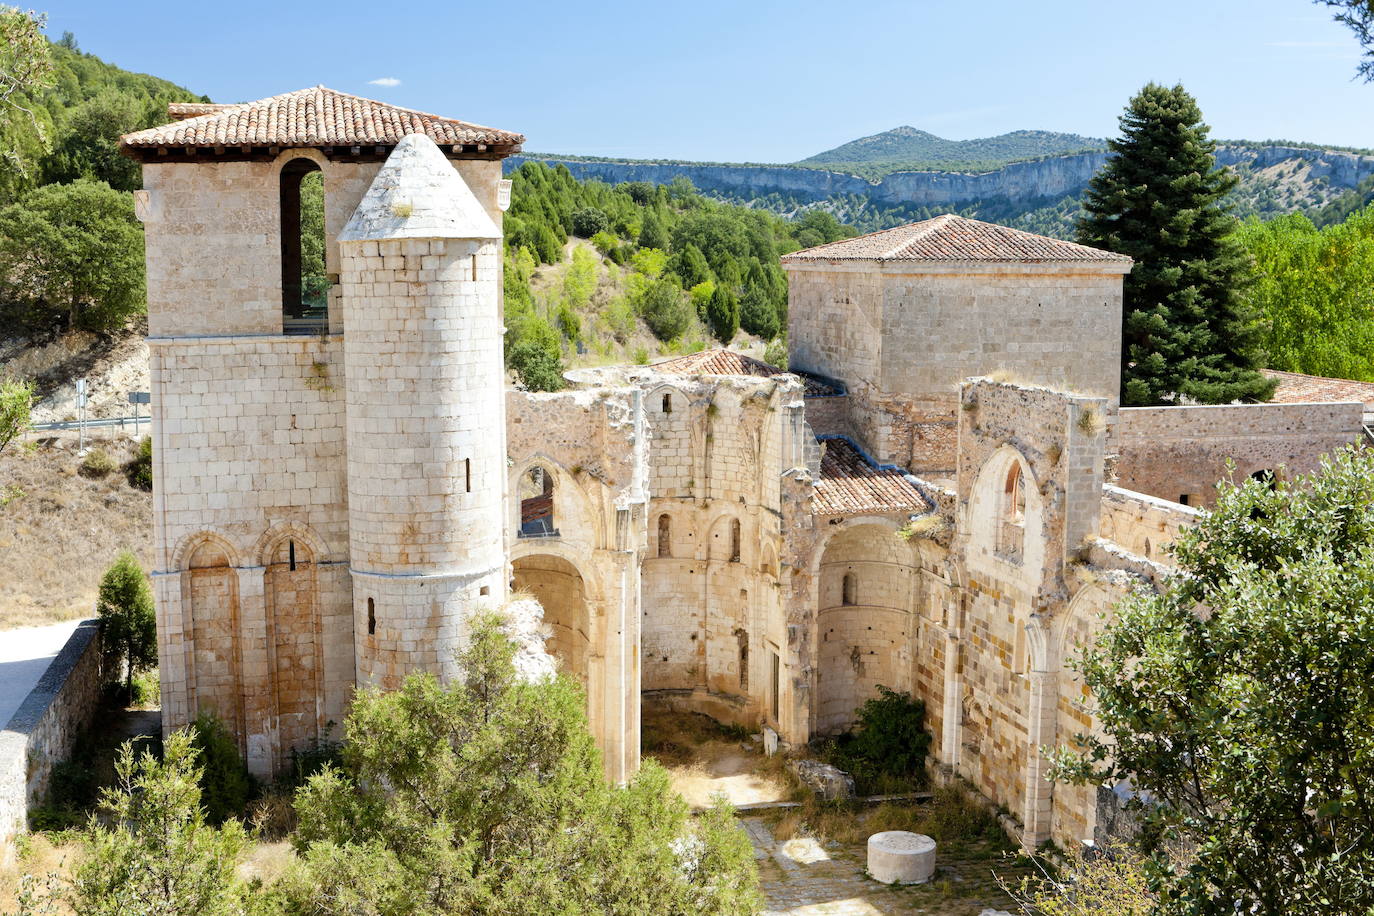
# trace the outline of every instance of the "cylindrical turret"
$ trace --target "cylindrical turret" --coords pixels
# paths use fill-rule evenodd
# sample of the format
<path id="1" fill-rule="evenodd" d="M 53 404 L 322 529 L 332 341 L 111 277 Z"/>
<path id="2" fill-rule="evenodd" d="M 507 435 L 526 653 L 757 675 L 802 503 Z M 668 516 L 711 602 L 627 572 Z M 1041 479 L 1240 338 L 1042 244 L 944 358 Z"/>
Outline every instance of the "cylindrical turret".
<path id="1" fill-rule="evenodd" d="M 411 670 L 452 673 L 454 653 L 464 637 L 466 616 L 476 604 L 503 602 L 506 588 L 502 501 L 505 472 L 503 366 L 499 307 L 500 231 L 432 140 L 416 133 L 402 139 L 383 166 L 339 239 L 345 361 L 348 499 L 358 681 L 394 686 Z"/>

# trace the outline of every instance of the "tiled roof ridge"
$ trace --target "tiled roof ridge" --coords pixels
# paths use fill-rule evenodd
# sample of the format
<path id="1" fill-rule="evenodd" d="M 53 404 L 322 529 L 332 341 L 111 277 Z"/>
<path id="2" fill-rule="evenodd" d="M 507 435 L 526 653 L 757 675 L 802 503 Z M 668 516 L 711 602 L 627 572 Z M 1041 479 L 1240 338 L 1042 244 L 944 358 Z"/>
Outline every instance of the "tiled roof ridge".
<path id="1" fill-rule="evenodd" d="M 497 146 L 518 146 L 526 139 L 520 134 L 332 89 L 321 84 L 246 102 L 218 105 L 212 110 L 178 120 L 168 107 L 170 122 L 123 135 L 120 146 L 132 149 L 190 146 L 293 145 L 394 145 L 405 133 L 424 132 L 441 145 L 482 144 Z M 289 104 L 298 99 L 303 105 L 316 98 L 336 109 L 317 111 L 320 119 L 307 134 L 303 125 L 294 124 L 296 114 Z M 381 130 L 379 136 L 367 137 L 368 128 Z M 183 103 L 188 110 L 193 106 L 210 107 L 204 103 Z M 437 129 L 449 136 L 435 136 L 430 130 Z M 263 112 L 261 119 L 252 118 L 254 112 Z M 337 117 L 341 123 L 332 123 L 330 115 Z"/>
<path id="2" fill-rule="evenodd" d="M 783 262 L 818 259 L 884 261 L 960 262 L 965 261 L 1005 262 L 1107 262 L 1130 263 L 1131 259 L 1116 253 L 947 212 L 932 218 L 821 245 L 784 255 Z"/>

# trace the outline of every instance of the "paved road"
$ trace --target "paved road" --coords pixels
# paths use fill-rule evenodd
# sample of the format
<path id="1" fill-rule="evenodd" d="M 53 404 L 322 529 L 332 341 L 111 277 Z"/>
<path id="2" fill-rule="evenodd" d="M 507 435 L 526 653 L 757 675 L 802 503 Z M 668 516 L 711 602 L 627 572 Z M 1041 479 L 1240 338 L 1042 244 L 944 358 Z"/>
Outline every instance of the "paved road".
<path id="1" fill-rule="evenodd" d="M 22 628 L 0 631 L 0 723 L 8 723 L 55 657 L 65 644 L 81 621 L 72 620 L 46 626 Z"/>

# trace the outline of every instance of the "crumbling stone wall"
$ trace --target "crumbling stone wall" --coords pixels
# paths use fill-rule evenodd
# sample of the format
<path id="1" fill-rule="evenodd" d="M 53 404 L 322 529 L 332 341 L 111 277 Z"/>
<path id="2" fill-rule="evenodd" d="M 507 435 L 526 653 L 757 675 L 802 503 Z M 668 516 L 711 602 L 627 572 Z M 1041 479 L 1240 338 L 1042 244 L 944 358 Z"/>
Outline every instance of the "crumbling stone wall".
<path id="1" fill-rule="evenodd" d="M 1117 444 L 1121 456 L 1117 465 L 1118 483 L 1123 487 L 1171 501 L 1209 508 L 1216 503 L 1216 482 L 1228 476 L 1227 461 L 1234 462 L 1234 479 L 1239 482 L 1257 472 L 1268 471 L 1292 476 L 1317 470 L 1323 455 L 1364 438 L 1361 402 L 1313 404 L 1271 404 L 1129 408 L 1120 409 Z"/>
<path id="2" fill-rule="evenodd" d="M 1157 562 L 1167 562 L 1169 558 L 1164 548 L 1175 541 L 1180 530 L 1196 523 L 1201 514 L 1199 510 L 1163 499 L 1114 486 L 1106 486 L 1103 490 L 1101 525 L 1101 536 L 1130 552 Z"/>

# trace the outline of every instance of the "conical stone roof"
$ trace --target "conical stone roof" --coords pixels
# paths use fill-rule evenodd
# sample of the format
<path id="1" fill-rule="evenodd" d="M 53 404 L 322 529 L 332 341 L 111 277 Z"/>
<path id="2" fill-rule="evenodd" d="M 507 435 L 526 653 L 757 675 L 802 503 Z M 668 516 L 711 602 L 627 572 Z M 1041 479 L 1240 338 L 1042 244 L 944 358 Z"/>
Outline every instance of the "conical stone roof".
<path id="1" fill-rule="evenodd" d="M 404 239 L 500 239 L 501 233 L 452 164 L 429 137 L 419 132 L 401 138 L 376 175 L 363 199 L 338 238 L 340 242 Z"/>

